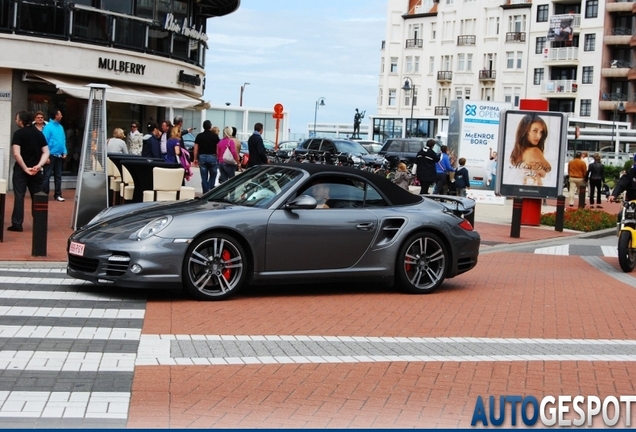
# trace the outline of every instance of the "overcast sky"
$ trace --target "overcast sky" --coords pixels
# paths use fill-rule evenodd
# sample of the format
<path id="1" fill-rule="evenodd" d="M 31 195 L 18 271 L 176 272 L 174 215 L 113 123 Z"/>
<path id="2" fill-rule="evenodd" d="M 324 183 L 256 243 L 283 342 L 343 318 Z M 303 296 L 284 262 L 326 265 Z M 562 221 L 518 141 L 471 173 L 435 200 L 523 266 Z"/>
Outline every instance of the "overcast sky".
<path id="1" fill-rule="evenodd" d="M 376 113 L 381 41 L 385 39 L 387 0 L 242 0 L 238 11 L 223 17 L 208 20 L 209 49 L 206 58 L 206 87 L 204 98 L 213 105 L 223 105 L 228 101 L 234 106 L 239 106 L 240 88 L 247 81 L 243 97 L 243 107 L 271 109 L 277 103 L 282 103 L 289 115 L 291 133 L 306 133 L 308 123 L 313 124 L 316 102 L 321 96 L 325 98 L 325 106 L 318 109 L 318 122 L 341 123 L 353 123 L 355 109 L 366 110 L 367 116 Z"/>

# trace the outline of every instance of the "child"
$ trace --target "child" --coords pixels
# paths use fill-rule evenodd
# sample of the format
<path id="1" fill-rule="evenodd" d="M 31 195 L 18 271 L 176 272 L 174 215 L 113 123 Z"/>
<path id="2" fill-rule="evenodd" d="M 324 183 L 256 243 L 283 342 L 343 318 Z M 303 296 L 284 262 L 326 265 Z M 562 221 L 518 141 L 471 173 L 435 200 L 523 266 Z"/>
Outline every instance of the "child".
<path id="1" fill-rule="evenodd" d="M 455 187 L 457 191 L 457 195 L 461 197 L 466 197 L 466 189 L 470 189 L 469 175 L 468 171 L 465 167 L 466 159 L 462 157 L 458 161 L 460 166 L 455 173 Z"/>
<path id="2" fill-rule="evenodd" d="M 408 171 L 405 163 L 399 162 L 397 170 L 393 179 L 393 182 L 397 185 L 408 191 L 409 190 L 409 186 L 414 176 Z"/>

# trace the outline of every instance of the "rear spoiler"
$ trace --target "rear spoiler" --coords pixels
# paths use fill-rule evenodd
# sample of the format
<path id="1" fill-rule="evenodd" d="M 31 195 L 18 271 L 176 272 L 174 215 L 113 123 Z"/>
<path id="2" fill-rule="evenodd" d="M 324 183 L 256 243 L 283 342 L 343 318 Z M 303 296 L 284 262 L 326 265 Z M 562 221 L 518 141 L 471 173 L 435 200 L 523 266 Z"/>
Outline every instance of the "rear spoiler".
<path id="1" fill-rule="evenodd" d="M 469 198 L 446 195 L 426 195 L 427 198 L 437 201 L 448 209 L 453 213 L 458 216 L 468 220 L 474 227 L 475 200 Z"/>

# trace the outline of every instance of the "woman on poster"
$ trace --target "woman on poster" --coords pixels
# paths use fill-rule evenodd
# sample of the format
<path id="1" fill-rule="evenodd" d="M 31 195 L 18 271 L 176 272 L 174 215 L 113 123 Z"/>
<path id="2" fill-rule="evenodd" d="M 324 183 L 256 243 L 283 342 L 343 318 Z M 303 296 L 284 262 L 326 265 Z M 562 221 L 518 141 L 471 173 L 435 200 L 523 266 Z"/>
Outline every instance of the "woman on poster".
<path id="1" fill-rule="evenodd" d="M 544 156 L 545 144 L 548 134 L 547 126 L 544 120 L 536 114 L 528 114 L 523 117 L 518 125 L 515 137 L 515 144 L 510 157 L 510 162 L 513 168 L 516 168 L 520 177 L 520 183 L 526 185 L 543 186 L 543 179 L 551 170 L 551 165 Z"/>

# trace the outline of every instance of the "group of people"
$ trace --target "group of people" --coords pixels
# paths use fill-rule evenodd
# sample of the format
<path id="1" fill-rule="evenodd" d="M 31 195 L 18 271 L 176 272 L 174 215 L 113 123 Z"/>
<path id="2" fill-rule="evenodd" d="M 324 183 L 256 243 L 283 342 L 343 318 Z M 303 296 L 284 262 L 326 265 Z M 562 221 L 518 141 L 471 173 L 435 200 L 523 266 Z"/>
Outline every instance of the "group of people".
<path id="1" fill-rule="evenodd" d="M 448 146 L 444 145 L 440 146 L 440 153 L 435 153 L 434 148 L 437 143 L 435 139 L 431 139 L 426 142 L 425 148 L 419 151 L 416 156 L 415 166 L 416 164 L 415 174 L 420 184 L 420 194 L 424 195 L 429 194 L 429 190 L 433 185 L 433 193 L 440 195 L 447 194 L 450 185 L 454 188 L 458 196 L 466 197 L 467 189 L 470 189 L 470 182 L 468 170 L 465 166 L 466 162 L 466 158 L 459 158 L 458 162 L 459 166 L 455 168 L 449 152 Z M 401 163 L 398 168 L 394 181 L 407 190 L 412 177 L 409 177 L 405 164 Z"/>
<path id="2" fill-rule="evenodd" d="M 602 208 L 601 202 L 601 196 L 604 192 L 605 177 L 604 166 L 601 162 L 601 157 L 599 153 L 595 153 L 593 157 L 593 162 L 588 164 L 584 158 L 585 153 L 578 151 L 573 159 L 568 163 L 569 195 L 569 206 L 573 208 L 575 195 L 578 195 L 580 188 L 589 184 L 589 189 L 590 207 L 593 208 L 595 204 L 595 196 L 596 198 L 596 208 Z"/>
<path id="3" fill-rule="evenodd" d="M 65 201 L 61 192 L 61 175 L 64 162 L 67 157 L 66 136 L 63 126 L 61 124 L 62 112 L 55 108 L 50 111 L 49 121 L 45 124 L 43 112 L 39 111 L 35 115 L 29 111 L 23 110 L 15 114 L 15 122 L 18 128 L 12 136 L 11 147 L 15 162 L 13 173 L 14 206 L 11 218 L 11 225 L 7 228 L 9 231 L 22 232 L 24 217 L 24 200 L 28 189 L 32 199 L 37 192 L 49 193 L 50 176 L 54 176 L 54 199 L 59 202 Z"/>
<path id="4" fill-rule="evenodd" d="M 213 127 L 210 121 L 206 120 L 203 124 L 203 131 L 196 136 L 194 143 L 192 164 L 199 167 L 201 176 L 202 192 L 205 193 L 214 188 L 218 172 L 220 184 L 234 176 L 241 166 L 240 154 L 241 150 L 241 142 L 237 138 L 237 128 L 228 126 L 223 128 L 223 139 L 219 135 L 220 131 L 218 127 Z M 259 122 L 254 125 L 254 130 L 248 141 L 249 158 L 246 167 L 269 163 L 262 138 L 263 124 Z"/>

